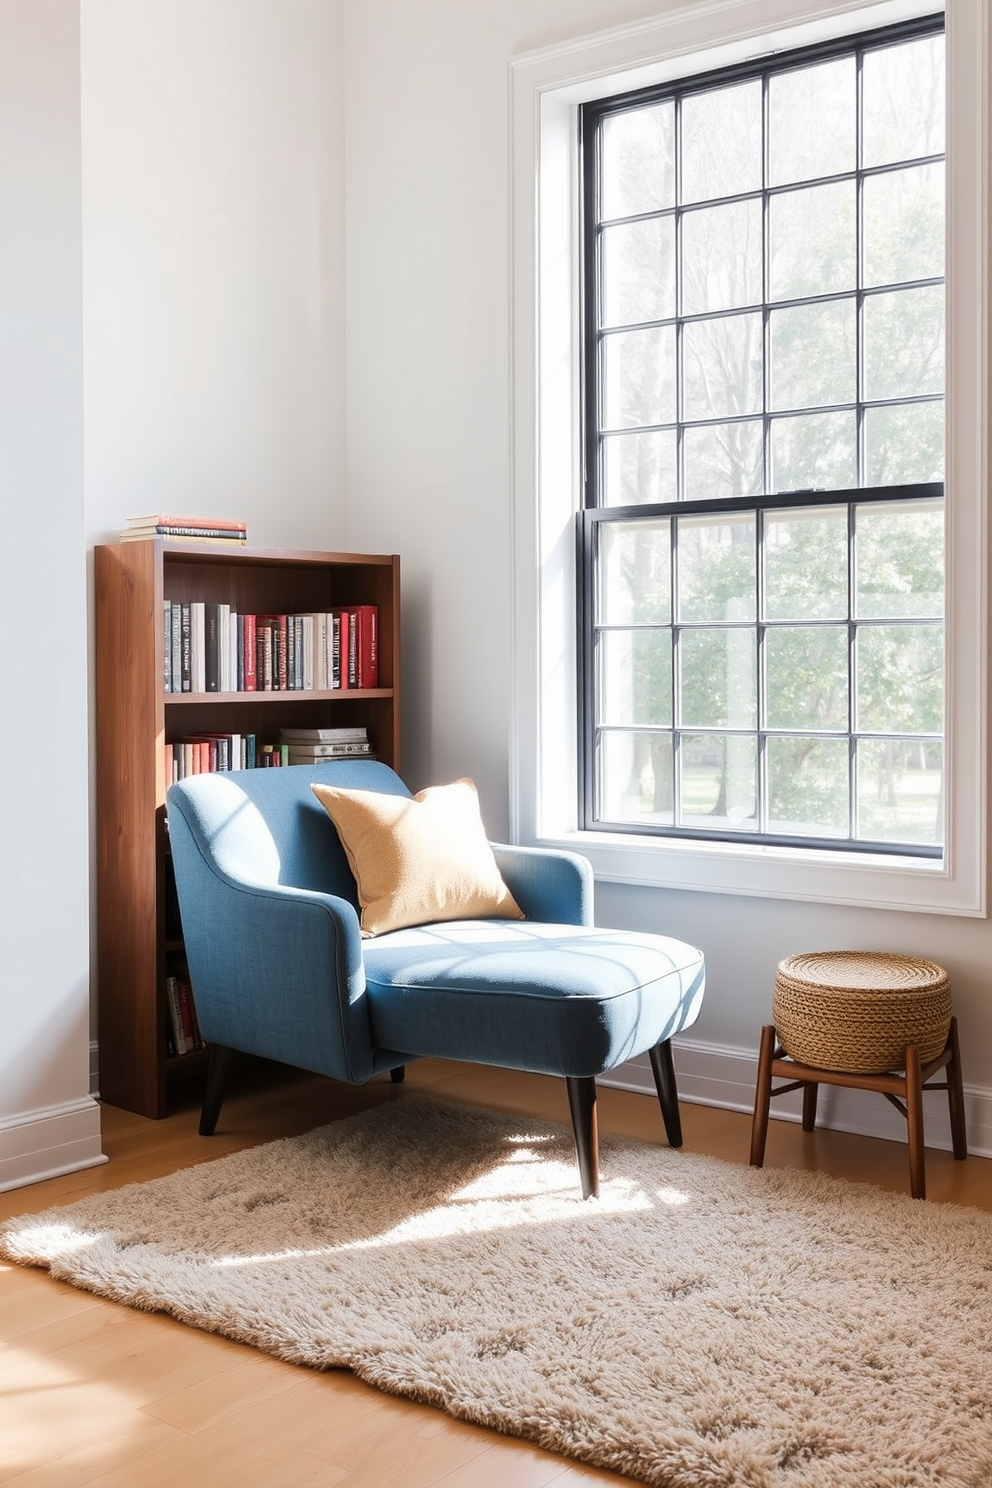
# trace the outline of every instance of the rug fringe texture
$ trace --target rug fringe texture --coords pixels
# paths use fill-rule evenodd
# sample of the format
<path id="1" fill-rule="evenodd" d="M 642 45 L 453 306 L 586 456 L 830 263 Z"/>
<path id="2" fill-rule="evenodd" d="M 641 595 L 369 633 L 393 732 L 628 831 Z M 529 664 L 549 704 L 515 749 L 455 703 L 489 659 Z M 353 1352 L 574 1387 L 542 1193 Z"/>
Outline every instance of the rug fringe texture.
<path id="1" fill-rule="evenodd" d="M 0 1253 L 131 1307 L 158 1311 L 315 1369 L 348 1368 L 373 1385 L 659 1488 L 986 1488 L 992 1483 L 992 1216 L 795 1170 L 752 1169 L 626 1139 L 603 1136 L 601 1197 L 584 1203 L 579 1197 L 571 1133 L 563 1126 L 403 1094 L 372 1109 L 318 1129 L 0 1226 Z"/>

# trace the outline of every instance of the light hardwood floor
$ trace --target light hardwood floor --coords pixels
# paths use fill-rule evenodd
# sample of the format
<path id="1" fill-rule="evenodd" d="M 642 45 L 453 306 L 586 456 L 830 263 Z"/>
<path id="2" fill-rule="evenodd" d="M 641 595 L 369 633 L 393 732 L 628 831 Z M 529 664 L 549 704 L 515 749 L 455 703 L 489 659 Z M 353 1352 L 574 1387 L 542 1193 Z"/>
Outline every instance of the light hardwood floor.
<path id="1" fill-rule="evenodd" d="M 295 1488 L 299 1485 L 346 1485 L 351 1488 L 564 1488 L 629 1481 L 368 1388 L 344 1372 L 316 1373 L 266 1357 L 244 1346 L 187 1328 L 161 1315 L 132 1311 L 55 1282 L 45 1273 L 0 1263 L 0 1482 L 23 1488 L 201 1488 Z M 410 1067 L 406 1088 L 381 1081 L 356 1089 L 262 1065 L 241 1066 L 214 1139 L 198 1138 L 196 1090 L 178 1091 L 174 1114 L 157 1123 L 108 1107 L 103 1112 L 106 1165 L 0 1195 L 0 1218 L 30 1212 L 125 1183 L 148 1179 L 230 1151 L 306 1130 L 383 1100 L 402 1101 L 404 1088 L 428 1089 L 455 1100 L 568 1121 L 564 1085 L 542 1077 L 425 1060 Z M 804 1135 L 797 1124 L 771 1120 L 766 1165 L 805 1166 L 907 1192 L 909 1169 L 904 1145 L 824 1131 Z M 685 1149 L 746 1164 L 751 1121 L 739 1113 L 683 1103 Z M 927 1151 L 928 1201 L 957 1202 L 992 1210 L 992 1162 L 974 1157 L 956 1164 L 949 1153 Z M 602 1088 L 599 1105 L 601 1129 L 659 1142 L 664 1140 L 657 1104 L 646 1096 Z"/>

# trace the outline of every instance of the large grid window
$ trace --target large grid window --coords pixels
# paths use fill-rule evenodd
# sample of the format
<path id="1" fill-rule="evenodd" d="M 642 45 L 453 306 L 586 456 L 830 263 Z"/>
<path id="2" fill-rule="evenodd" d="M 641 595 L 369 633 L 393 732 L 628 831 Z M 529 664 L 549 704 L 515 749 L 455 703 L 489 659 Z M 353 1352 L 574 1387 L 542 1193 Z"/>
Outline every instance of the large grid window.
<path id="1" fill-rule="evenodd" d="M 579 521 L 584 619 L 582 648 L 583 826 L 592 828 L 940 855 L 943 841 L 944 74 L 941 17 L 594 104 L 582 109 L 584 196 L 586 502 Z"/>

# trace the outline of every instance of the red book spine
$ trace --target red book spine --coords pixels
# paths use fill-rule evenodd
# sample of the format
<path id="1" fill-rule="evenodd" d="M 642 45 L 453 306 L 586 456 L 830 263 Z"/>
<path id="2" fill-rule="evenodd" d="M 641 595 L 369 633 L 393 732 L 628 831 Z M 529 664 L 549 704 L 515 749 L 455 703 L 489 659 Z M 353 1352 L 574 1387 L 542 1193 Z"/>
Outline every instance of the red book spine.
<path id="1" fill-rule="evenodd" d="M 254 614 L 245 614 L 243 628 L 243 685 L 246 692 L 256 690 L 256 618 Z"/>
<path id="2" fill-rule="evenodd" d="M 288 619 L 287 615 L 278 615 L 276 619 L 273 637 L 274 646 L 273 659 L 273 683 L 281 692 L 289 689 L 288 664 L 288 635 L 287 631 Z M 276 679 L 276 661 L 278 665 L 278 671 Z M 279 649 L 276 655 L 276 641 Z"/>
<path id="3" fill-rule="evenodd" d="M 347 666 L 348 688 L 354 688 L 358 687 L 358 657 L 357 640 L 358 632 L 356 611 L 353 606 L 346 611 L 347 619 Z"/>
<path id="4" fill-rule="evenodd" d="M 357 686 L 361 688 L 378 688 L 378 607 L 374 605 L 361 605 L 356 607 L 357 627 Z"/>

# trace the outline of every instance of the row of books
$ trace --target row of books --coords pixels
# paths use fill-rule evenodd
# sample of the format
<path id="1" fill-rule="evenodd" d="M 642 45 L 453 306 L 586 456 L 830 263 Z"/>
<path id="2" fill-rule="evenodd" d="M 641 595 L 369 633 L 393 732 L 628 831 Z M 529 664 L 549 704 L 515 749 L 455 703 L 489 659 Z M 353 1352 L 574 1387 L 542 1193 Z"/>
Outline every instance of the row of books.
<path id="1" fill-rule="evenodd" d="M 134 541 L 161 536 L 168 541 L 247 544 L 247 522 L 234 519 L 164 514 L 152 514 L 129 518 L 125 527 L 120 533 L 120 541 Z"/>
<path id="2" fill-rule="evenodd" d="M 164 607 L 164 684 L 166 693 L 193 692 L 316 691 L 378 687 L 378 606 L 370 604 L 336 607 L 330 611 L 293 614 L 240 614 L 227 603 L 166 600 Z"/>
<path id="3" fill-rule="evenodd" d="M 298 765 L 307 765 L 335 759 L 374 758 L 366 729 L 360 726 L 355 728 L 281 730 L 278 742 L 259 744 L 254 733 L 204 733 L 166 743 L 164 753 L 166 787 L 195 774 Z"/>
<path id="4" fill-rule="evenodd" d="M 204 1046 L 199 1027 L 187 968 L 183 964 L 172 974 L 167 975 L 165 983 L 166 1001 L 166 1053 L 170 1058 L 189 1053 Z"/>

